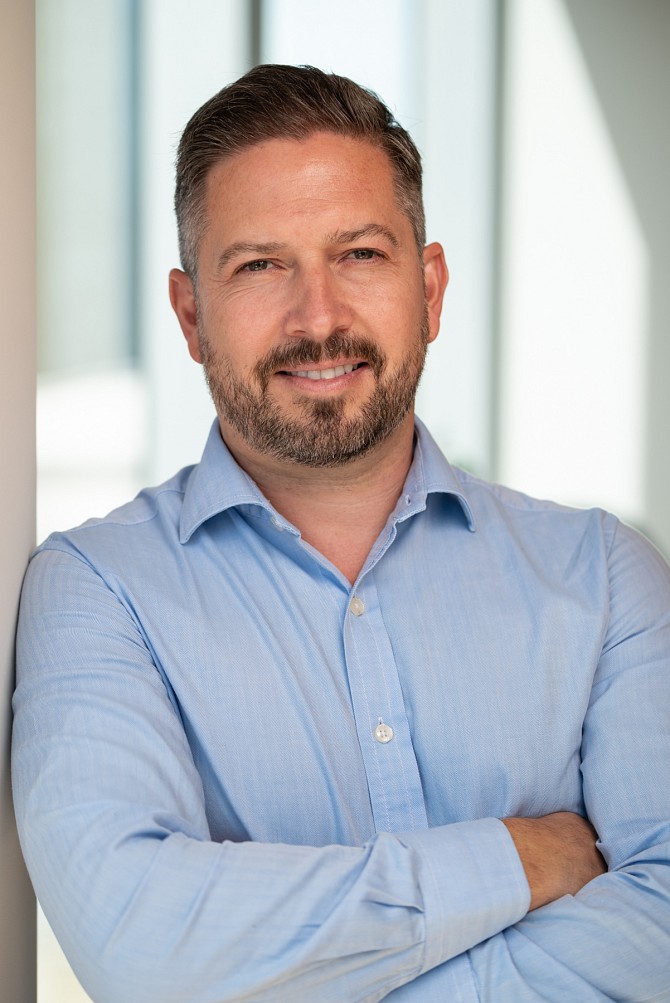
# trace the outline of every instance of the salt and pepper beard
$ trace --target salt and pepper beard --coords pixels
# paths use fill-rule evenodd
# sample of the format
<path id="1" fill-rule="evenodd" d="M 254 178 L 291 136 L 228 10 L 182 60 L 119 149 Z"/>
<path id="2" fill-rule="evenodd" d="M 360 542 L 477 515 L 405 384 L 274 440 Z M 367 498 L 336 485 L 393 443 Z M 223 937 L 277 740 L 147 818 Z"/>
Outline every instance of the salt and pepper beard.
<path id="1" fill-rule="evenodd" d="M 311 467 L 333 467 L 342 465 L 368 452 L 385 439 L 399 426 L 413 404 L 425 361 L 428 342 L 428 320 L 426 310 L 414 344 L 396 372 L 386 375 L 388 360 L 378 346 L 368 338 L 335 332 L 320 344 L 307 338 L 273 350 L 255 365 L 252 380 L 246 382 L 235 376 L 225 357 L 220 357 L 199 322 L 199 346 L 207 383 L 219 417 L 228 422 L 254 451 Z M 345 417 L 345 395 L 317 400 L 296 390 L 294 400 L 296 414 L 290 415 L 267 393 L 271 377 L 279 371 L 303 371 L 328 361 L 343 363 L 348 359 L 367 363 L 375 379 L 375 386 L 369 398 L 353 417 Z"/>

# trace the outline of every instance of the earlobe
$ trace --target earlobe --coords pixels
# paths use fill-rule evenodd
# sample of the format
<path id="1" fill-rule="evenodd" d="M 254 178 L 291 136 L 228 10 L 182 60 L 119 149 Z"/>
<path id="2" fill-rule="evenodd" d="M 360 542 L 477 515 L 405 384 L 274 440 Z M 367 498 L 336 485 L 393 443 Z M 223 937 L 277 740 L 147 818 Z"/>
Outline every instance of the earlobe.
<path id="1" fill-rule="evenodd" d="M 169 280 L 169 294 L 172 307 L 177 317 L 186 341 L 190 355 L 198 363 L 202 363 L 199 344 L 197 307 L 195 293 L 192 280 L 184 271 L 175 268 L 170 271 Z"/>
<path id="2" fill-rule="evenodd" d="M 432 243 L 427 245 L 423 252 L 425 296 L 429 331 L 428 339 L 430 343 L 436 338 L 439 331 L 441 313 L 444 294 L 449 280 L 449 275 L 442 246 L 438 243 Z"/>

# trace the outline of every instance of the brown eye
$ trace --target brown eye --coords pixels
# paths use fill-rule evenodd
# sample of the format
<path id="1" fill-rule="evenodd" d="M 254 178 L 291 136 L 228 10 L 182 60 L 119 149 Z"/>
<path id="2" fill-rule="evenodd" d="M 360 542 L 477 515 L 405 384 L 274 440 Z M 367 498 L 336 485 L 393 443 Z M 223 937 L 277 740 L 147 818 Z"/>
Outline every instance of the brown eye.
<path id="1" fill-rule="evenodd" d="M 242 270 L 253 272 L 258 272 L 267 270 L 270 264 L 267 260 L 259 259 L 248 263 L 244 265 Z"/>

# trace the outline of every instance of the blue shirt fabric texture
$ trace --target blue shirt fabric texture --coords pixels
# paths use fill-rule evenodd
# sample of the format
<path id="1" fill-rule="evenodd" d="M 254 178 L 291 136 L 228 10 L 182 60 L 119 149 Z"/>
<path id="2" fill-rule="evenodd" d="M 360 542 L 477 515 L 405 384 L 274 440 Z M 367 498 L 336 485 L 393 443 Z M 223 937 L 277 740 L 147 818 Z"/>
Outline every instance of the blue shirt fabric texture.
<path id="1" fill-rule="evenodd" d="M 648 542 L 607 512 L 568 509 L 483 482 L 449 465 L 419 421 L 414 458 L 402 493 L 353 587 L 266 499 L 233 460 L 214 425 L 201 462 L 100 520 L 49 538 L 33 556 L 25 582 L 17 645 L 13 780 L 21 843 L 42 906 L 81 981 L 96 1003 L 217 1003 L 231 1001 L 451 1003 L 556 1001 L 654 1003 L 670 999 L 670 571 Z M 589 815 L 609 870 L 578 892 L 527 914 L 530 890 L 502 817 L 544 815 L 561 809 Z"/>

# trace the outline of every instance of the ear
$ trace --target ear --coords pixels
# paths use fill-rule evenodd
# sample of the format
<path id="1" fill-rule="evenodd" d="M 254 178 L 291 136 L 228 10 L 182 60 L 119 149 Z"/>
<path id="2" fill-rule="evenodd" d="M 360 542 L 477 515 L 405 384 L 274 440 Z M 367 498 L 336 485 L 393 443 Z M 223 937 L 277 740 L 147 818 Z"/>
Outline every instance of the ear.
<path id="1" fill-rule="evenodd" d="M 184 271 L 175 268 L 170 271 L 169 280 L 169 293 L 171 305 L 177 317 L 186 340 L 189 352 L 194 361 L 201 363 L 198 331 L 196 297 L 192 281 Z"/>
<path id="2" fill-rule="evenodd" d="M 438 243 L 431 243 L 425 247 L 423 254 L 425 292 L 429 331 L 428 342 L 434 341 L 439 331 L 441 313 L 444 294 L 448 283 L 449 275 L 442 246 Z"/>

